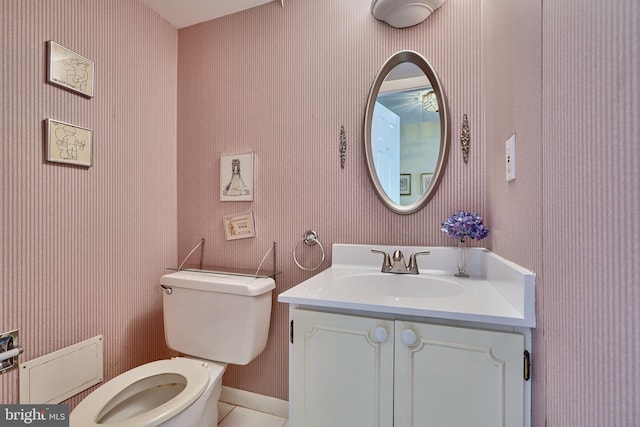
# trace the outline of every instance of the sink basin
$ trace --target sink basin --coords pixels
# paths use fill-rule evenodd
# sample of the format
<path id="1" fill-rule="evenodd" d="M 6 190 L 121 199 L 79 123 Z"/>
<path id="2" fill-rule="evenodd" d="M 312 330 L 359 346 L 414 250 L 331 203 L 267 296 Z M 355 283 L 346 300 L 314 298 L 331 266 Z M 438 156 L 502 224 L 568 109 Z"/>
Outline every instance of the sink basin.
<path id="1" fill-rule="evenodd" d="M 398 298 L 438 298 L 456 296 L 467 291 L 461 286 L 453 281 L 421 275 L 378 273 L 366 273 L 364 274 L 355 274 L 337 278 L 334 283 L 336 287 L 350 293 L 358 293 L 362 295 Z"/>
<path id="2" fill-rule="evenodd" d="M 392 246 L 376 245 L 374 249 L 389 253 L 399 249 L 405 254 L 430 251 L 430 255 L 420 260 L 421 273 L 417 275 L 382 273 L 380 269 L 381 257 L 371 253 L 372 245 L 333 244 L 332 249 L 332 266 L 278 295 L 278 301 L 290 304 L 294 307 L 316 307 L 324 309 L 352 312 L 381 313 L 401 319 L 406 316 L 512 326 L 535 327 L 535 274 L 482 248 L 470 248 L 470 277 L 462 278 L 454 277 L 457 267 L 458 247 L 438 247 Z"/>

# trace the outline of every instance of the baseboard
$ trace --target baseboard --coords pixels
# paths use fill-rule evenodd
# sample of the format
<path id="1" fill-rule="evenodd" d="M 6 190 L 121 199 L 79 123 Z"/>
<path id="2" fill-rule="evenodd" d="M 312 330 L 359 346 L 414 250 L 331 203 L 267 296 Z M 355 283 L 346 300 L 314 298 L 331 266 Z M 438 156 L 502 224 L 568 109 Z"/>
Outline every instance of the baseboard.
<path id="1" fill-rule="evenodd" d="M 289 414 L 289 402 L 283 400 L 251 392 L 224 386 L 223 385 L 221 393 L 220 401 L 274 415 L 285 418 L 288 418 Z"/>

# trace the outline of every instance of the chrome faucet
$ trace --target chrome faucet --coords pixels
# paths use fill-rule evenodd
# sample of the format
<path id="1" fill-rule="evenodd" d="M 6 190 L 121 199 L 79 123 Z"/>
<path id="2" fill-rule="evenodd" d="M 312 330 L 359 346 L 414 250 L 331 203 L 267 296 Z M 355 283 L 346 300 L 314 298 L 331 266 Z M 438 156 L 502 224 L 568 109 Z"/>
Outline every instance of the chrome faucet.
<path id="1" fill-rule="evenodd" d="M 381 272 L 385 273 L 404 274 L 419 274 L 419 270 L 416 257 L 419 255 L 427 255 L 431 252 L 427 251 L 416 252 L 410 256 L 408 266 L 406 263 L 402 251 L 396 250 L 391 257 L 386 252 L 378 250 L 372 249 L 371 253 L 379 253 L 383 255 L 383 262 Z"/>

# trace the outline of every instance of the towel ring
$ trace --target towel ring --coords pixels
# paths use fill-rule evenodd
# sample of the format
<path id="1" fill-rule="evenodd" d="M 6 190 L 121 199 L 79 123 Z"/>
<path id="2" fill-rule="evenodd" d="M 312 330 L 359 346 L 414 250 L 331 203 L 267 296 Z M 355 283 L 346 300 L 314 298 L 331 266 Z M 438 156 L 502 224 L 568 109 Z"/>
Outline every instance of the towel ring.
<path id="1" fill-rule="evenodd" d="M 296 265 L 301 269 L 307 271 L 312 271 L 316 270 L 321 266 L 325 259 L 325 253 L 324 249 L 322 245 L 318 239 L 318 233 L 312 230 L 309 230 L 304 233 L 303 239 L 299 241 L 294 245 L 293 252 L 293 258 Z M 303 241 L 306 245 L 311 246 L 318 245 L 321 251 L 321 259 L 319 263 L 315 267 L 309 268 L 302 266 L 297 259 L 296 255 L 296 251 L 298 246 Z"/>

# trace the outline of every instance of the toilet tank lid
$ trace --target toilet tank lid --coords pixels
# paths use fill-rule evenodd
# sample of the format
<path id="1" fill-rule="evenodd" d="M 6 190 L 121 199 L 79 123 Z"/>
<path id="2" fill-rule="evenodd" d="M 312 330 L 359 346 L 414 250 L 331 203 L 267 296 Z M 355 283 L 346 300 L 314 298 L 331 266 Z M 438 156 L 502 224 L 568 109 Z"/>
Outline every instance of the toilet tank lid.
<path id="1" fill-rule="evenodd" d="M 216 273 L 185 271 L 180 271 L 161 276 L 160 284 L 168 286 L 211 292 L 215 292 L 248 296 L 255 296 L 263 294 L 270 291 L 275 288 L 275 281 L 271 278 L 260 277 L 256 278 L 247 276 L 231 275 Z"/>

